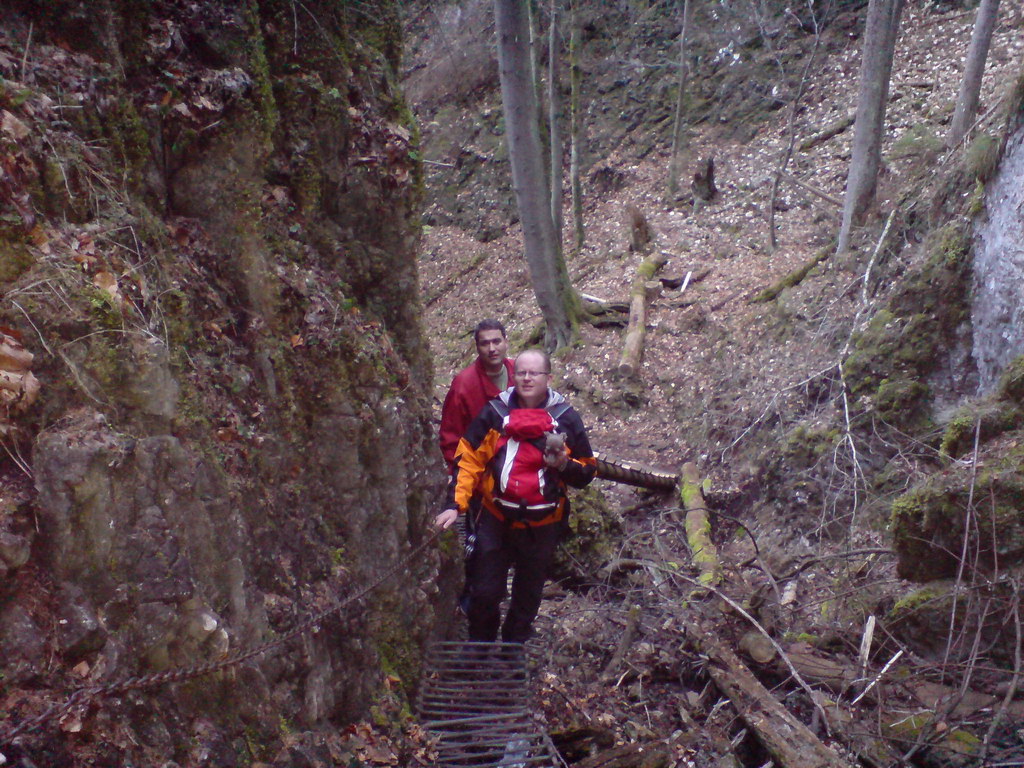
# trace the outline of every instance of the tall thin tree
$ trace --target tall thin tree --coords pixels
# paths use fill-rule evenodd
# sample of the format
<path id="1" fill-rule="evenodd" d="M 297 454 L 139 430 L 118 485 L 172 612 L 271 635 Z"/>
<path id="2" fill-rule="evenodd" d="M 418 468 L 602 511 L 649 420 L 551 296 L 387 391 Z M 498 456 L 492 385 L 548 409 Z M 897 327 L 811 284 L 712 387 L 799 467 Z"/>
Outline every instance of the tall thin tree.
<path id="1" fill-rule="evenodd" d="M 562 252 L 563 201 L 562 191 L 563 173 L 563 150 L 560 124 L 562 104 L 560 88 L 560 68 L 562 41 L 559 31 L 559 15 L 558 0 L 551 0 L 549 24 L 548 112 L 549 116 L 548 124 L 550 147 L 550 190 L 551 214 L 558 251 Z"/>
<path id="2" fill-rule="evenodd" d="M 570 0 L 570 42 L 569 51 L 570 73 L 570 173 L 571 202 L 573 218 L 575 245 L 575 250 L 578 254 L 582 250 L 585 240 L 585 234 L 583 216 L 582 187 L 580 176 L 580 153 L 583 136 L 583 121 L 580 113 L 581 105 L 580 94 L 582 83 L 582 69 L 580 63 L 580 49 L 581 45 L 578 12 L 578 0 Z"/>
<path id="3" fill-rule="evenodd" d="M 881 147 L 897 31 L 905 0 L 870 0 L 868 8 L 864 37 L 852 153 L 848 175 L 837 252 L 842 253 L 849 249 L 853 223 L 860 221 L 874 197 L 881 158 Z"/>
<path id="4" fill-rule="evenodd" d="M 672 145 L 669 167 L 669 175 L 667 196 L 670 203 L 675 200 L 678 192 L 678 180 L 683 160 L 681 156 L 684 133 L 684 109 L 686 86 L 689 73 L 688 58 L 688 32 L 692 22 L 692 14 L 695 0 L 682 0 L 679 60 L 679 71 L 677 81 L 677 98 L 674 122 Z"/>
<path id="5" fill-rule="evenodd" d="M 953 147 L 960 143 L 969 131 L 977 109 L 983 73 L 994 28 L 997 19 L 1000 0 L 982 0 L 978 8 L 964 71 L 947 140 L 947 146 Z"/>
<path id="6" fill-rule="evenodd" d="M 549 351 L 565 346 L 572 341 L 578 300 L 571 287 L 565 263 L 557 249 L 539 131 L 539 113 L 530 57 L 530 24 L 527 0 L 494 0 L 499 68 L 506 134 L 513 180 L 523 233 L 525 254 L 535 295 L 545 322 L 545 346 Z"/>

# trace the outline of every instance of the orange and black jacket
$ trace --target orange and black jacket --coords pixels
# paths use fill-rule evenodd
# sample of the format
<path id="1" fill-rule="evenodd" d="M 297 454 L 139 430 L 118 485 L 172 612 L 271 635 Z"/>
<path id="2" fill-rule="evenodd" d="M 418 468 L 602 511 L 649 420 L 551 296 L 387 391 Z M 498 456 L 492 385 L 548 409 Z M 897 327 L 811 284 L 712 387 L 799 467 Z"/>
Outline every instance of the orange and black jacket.
<path id="1" fill-rule="evenodd" d="M 549 389 L 547 401 L 540 407 L 558 412 L 556 431 L 565 435 L 565 446 L 569 459 L 564 469 L 557 473 L 558 492 L 554 510 L 539 520 L 508 520 L 494 500 L 496 483 L 493 464 L 500 443 L 506 413 L 521 407 L 518 402 L 514 388 L 510 388 L 488 403 L 473 420 L 457 446 L 448 489 L 447 508 L 457 508 L 461 514 L 466 512 L 474 492 L 480 490 L 484 508 L 500 520 L 516 527 L 539 526 L 559 522 L 565 516 L 566 500 L 565 491 L 567 485 L 577 488 L 587 487 L 596 474 L 596 462 L 583 423 L 576 411 L 568 405 L 560 393 Z"/>

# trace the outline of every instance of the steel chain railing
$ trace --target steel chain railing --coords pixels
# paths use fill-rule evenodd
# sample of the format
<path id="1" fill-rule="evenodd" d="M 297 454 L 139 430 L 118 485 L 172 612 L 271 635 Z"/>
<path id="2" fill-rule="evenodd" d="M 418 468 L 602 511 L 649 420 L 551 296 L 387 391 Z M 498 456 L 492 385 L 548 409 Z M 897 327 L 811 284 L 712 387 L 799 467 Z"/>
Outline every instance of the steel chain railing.
<path id="1" fill-rule="evenodd" d="M 220 660 L 194 665 L 190 667 L 131 677 L 99 686 L 87 686 L 77 689 L 63 703 L 55 703 L 39 714 L 0 734 L 0 745 L 10 745 L 19 736 L 35 729 L 53 719 L 62 717 L 75 707 L 95 699 L 142 689 L 173 682 L 179 682 L 200 677 L 232 667 L 279 647 L 317 626 L 330 616 L 364 597 L 407 566 L 432 544 L 444 532 L 438 529 L 391 568 L 375 580 L 354 594 L 316 613 L 281 636 L 246 650 L 241 650 Z"/>
<path id="2" fill-rule="evenodd" d="M 194 665 L 190 667 L 131 677 L 99 686 L 84 686 L 71 693 L 65 701 L 51 705 L 41 713 L 20 723 L 7 731 L 0 731 L 0 745 L 11 745 L 18 736 L 33 730 L 51 720 L 62 717 L 74 708 L 96 699 L 173 682 L 180 682 L 200 677 L 232 667 L 275 649 L 314 628 L 331 615 L 361 599 L 388 580 L 427 549 L 444 531 L 437 530 L 385 573 L 356 593 L 315 614 L 279 637 L 246 650 L 239 651 L 220 660 Z M 604 456 L 598 456 L 598 476 L 621 483 L 651 488 L 669 488 L 675 484 L 676 478 L 668 473 L 631 467 Z"/>

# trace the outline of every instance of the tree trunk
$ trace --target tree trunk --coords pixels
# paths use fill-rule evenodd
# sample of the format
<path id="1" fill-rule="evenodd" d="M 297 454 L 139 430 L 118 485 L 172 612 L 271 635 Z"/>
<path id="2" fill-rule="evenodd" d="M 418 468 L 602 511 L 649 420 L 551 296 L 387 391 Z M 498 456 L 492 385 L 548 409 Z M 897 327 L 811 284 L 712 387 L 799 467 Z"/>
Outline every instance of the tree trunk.
<path id="1" fill-rule="evenodd" d="M 558 30 L 558 0 L 552 0 L 550 9 L 549 32 L 549 68 L 548 91 L 550 154 L 550 188 L 551 214 L 558 251 L 562 252 L 563 199 L 562 195 L 563 163 L 562 141 L 560 128 L 561 110 L 560 78 L 561 37 Z"/>
<path id="2" fill-rule="evenodd" d="M 508 147 L 514 187 L 523 231 L 525 253 L 536 298 L 545 322 L 545 348 L 552 350 L 569 344 L 573 336 L 573 320 L 577 315 L 575 295 L 572 291 L 564 261 L 558 253 L 550 209 L 538 124 L 538 109 L 531 72 L 529 19 L 526 0 L 494 0 L 500 78 Z"/>
<path id="3" fill-rule="evenodd" d="M 571 25 L 569 54 L 570 58 L 570 171 L 571 199 L 574 226 L 575 250 L 578 254 L 582 250 L 585 240 L 581 181 L 580 176 L 580 149 L 582 138 L 582 121 L 580 113 L 580 93 L 582 81 L 582 72 L 579 59 L 581 41 L 577 11 L 578 0 L 571 0 Z"/>
<path id="4" fill-rule="evenodd" d="M 637 275 L 632 285 L 629 321 L 618 371 L 624 377 L 630 377 L 637 373 L 642 355 L 646 328 L 648 283 L 654 275 L 667 262 L 667 257 L 660 253 L 645 260 L 637 269 Z"/>
<path id="5" fill-rule="evenodd" d="M 881 143 L 890 82 L 896 36 L 904 0 L 870 0 L 865 28 L 852 154 L 846 188 L 842 223 L 837 252 L 842 253 L 849 249 L 852 225 L 861 220 L 874 196 L 881 155 Z"/>
<path id="6" fill-rule="evenodd" d="M 959 91 L 947 141 L 948 146 L 953 147 L 960 143 L 968 133 L 977 108 L 982 78 L 995 23 L 998 16 L 999 0 L 981 0 L 977 13 L 965 66 L 964 74 Z"/>
<path id="7" fill-rule="evenodd" d="M 669 168 L 668 197 L 669 203 L 677 198 L 680 169 L 683 162 L 680 156 L 683 137 L 683 109 L 685 90 L 688 74 L 688 67 L 686 59 L 687 49 L 687 38 L 693 6 L 695 0 L 683 0 L 680 40 L 678 89 L 673 132 L 673 137 Z"/>

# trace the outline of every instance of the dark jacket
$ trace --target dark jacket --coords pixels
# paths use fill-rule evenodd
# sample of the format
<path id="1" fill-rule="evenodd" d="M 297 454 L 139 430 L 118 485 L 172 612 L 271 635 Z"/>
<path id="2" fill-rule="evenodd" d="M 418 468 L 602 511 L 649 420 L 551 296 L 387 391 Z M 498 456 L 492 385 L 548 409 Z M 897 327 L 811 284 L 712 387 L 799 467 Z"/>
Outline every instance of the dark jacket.
<path id="1" fill-rule="evenodd" d="M 520 408 L 514 389 L 510 388 L 485 406 L 469 425 L 457 448 L 448 489 L 448 508 L 456 508 L 463 514 L 477 489 L 481 494 L 484 508 L 500 520 L 505 521 L 506 517 L 494 502 L 495 481 L 492 462 L 498 450 L 504 419 L 504 411 Z M 556 431 L 565 435 L 565 445 L 570 458 L 567 465 L 558 475 L 559 490 L 554 510 L 544 518 L 534 521 L 515 521 L 512 527 L 540 526 L 562 521 L 565 511 L 565 485 L 582 488 L 589 484 L 596 472 L 596 464 L 582 420 L 573 408 L 569 407 L 557 417 Z M 540 407 L 547 409 L 567 401 L 560 393 L 549 389 L 547 401 Z M 494 404 L 499 400 L 506 408 Z"/>

